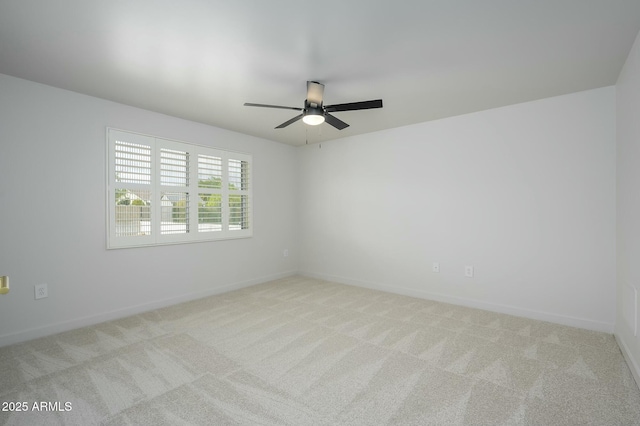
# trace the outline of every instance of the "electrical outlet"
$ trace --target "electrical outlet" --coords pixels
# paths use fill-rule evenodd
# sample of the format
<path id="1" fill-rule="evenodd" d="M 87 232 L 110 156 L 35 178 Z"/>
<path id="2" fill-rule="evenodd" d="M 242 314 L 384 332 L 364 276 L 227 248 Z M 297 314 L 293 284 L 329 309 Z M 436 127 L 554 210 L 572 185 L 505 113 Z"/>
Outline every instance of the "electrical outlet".
<path id="1" fill-rule="evenodd" d="M 435 262 L 433 262 L 432 267 L 432 272 L 437 273 L 441 272 L 440 271 L 439 263 Z"/>
<path id="2" fill-rule="evenodd" d="M 474 270 L 473 266 L 469 265 L 466 265 L 465 268 L 465 276 L 468 277 L 473 277 L 474 275 Z"/>
<path id="3" fill-rule="evenodd" d="M 48 287 L 46 283 L 42 283 L 44 284 L 35 285 L 35 299 L 40 299 L 48 297 Z"/>
<path id="4" fill-rule="evenodd" d="M 283 252 L 283 257 L 288 257 L 289 255 L 289 251 L 288 249 L 284 249 Z"/>

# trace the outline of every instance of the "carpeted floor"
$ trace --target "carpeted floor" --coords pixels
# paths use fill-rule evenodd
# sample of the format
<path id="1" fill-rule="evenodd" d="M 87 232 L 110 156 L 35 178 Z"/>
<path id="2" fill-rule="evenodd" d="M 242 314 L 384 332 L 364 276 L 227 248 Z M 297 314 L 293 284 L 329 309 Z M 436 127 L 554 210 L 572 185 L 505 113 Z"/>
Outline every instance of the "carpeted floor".
<path id="1" fill-rule="evenodd" d="M 0 411 L 0 425 L 99 425 L 221 425 L 234 424 L 259 425 L 448 425 L 465 424 L 498 425 L 640 425 L 640 393 L 612 335 L 300 277 L 293 277 L 0 349 L 0 401 L 5 409 L 17 409 L 8 403 L 26 402 L 27 412 Z"/>

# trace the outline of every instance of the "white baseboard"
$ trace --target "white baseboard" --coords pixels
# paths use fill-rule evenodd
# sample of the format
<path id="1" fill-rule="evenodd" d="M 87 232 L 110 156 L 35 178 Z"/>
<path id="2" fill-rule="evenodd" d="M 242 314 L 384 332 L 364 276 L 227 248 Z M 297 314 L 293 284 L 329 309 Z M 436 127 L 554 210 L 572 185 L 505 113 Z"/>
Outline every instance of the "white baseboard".
<path id="1" fill-rule="evenodd" d="M 288 271 L 281 273 L 262 277 L 241 282 L 234 283 L 219 287 L 199 292 L 195 292 L 169 298 L 150 302 L 89 316 L 39 327 L 28 329 L 13 333 L 0 336 L 0 347 L 30 340 L 100 323 L 107 321 L 121 318 L 181 303 L 231 291 L 298 274 L 297 271 Z"/>
<path id="2" fill-rule="evenodd" d="M 615 324 L 574 317 L 540 311 L 532 310 L 513 306 L 497 304 L 436 293 L 415 289 L 396 286 L 392 286 L 387 284 L 364 281 L 355 279 L 305 271 L 300 271 L 299 274 L 310 277 L 340 283 L 379 290 L 391 293 L 399 294 L 442 302 L 522 317 L 601 332 L 613 333 Z"/>
<path id="3" fill-rule="evenodd" d="M 614 333 L 617 342 L 635 380 L 637 386 L 640 388 L 640 367 L 632 355 L 630 350 L 623 338 L 618 333 Z"/>

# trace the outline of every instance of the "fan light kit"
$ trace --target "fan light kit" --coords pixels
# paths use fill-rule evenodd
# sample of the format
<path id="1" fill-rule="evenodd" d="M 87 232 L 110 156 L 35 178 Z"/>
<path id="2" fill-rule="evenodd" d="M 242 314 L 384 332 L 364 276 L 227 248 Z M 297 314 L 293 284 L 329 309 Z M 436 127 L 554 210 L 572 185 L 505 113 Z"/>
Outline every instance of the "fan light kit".
<path id="1" fill-rule="evenodd" d="M 265 104 L 245 103 L 245 106 L 295 110 L 303 113 L 277 126 L 276 129 L 280 129 L 288 126 L 301 119 L 305 124 L 312 125 L 319 125 L 326 121 L 330 125 L 339 130 L 350 126 L 329 113 L 378 108 L 382 108 L 382 99 L 324 106 L 323 99 L 324 85 L 318 82 L 312 81 L 307 81 L 307 97 L 302 108 L 272 105 Z"/>
<path id="2" fill-rule="evenodd" d="M 309 108 L 303 115 L 302 120 L 305 124 L 312 125 L 317 125 L 322 124 L 325 120 L 325 118 L 322 110 L 318 108 Z"/>

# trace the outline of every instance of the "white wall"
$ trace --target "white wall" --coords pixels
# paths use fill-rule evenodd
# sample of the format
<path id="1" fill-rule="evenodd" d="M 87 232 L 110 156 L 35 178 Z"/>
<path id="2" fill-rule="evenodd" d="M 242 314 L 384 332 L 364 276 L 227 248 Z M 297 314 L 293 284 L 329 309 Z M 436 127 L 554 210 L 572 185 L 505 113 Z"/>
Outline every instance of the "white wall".
<path id="1" fill-rule="evenodd" d="M 640 36 L 639 34 L 616 84 L 617 98 L 617 254 L 618 258 L 617 273 L 618 282 L 617 291 L 617 316 L 615 332 L 621 347 L 636 377 L 636 381 L 640 384 L 640 322 L 637 317 L 636 306 L 640 309 L 640 300 L 633 290 L 640 292 Z M 638 335 L 634 336 L 634 328 L 638 326 Z"/>
<path id="2" fill-rule="evenodd" d="M 615 319 L 615 87 L 609 87 L 563 96 L 308 146 L 299 150 L 300 271 L 305 274 L 343 282 L 436 299 L 593 329 L 612 332 Z M 464 265 L 474 265 L 475 277 L 464 277 Z M 432 262 L 440 262 L 440 274 L 431 273 Z"/>
<path id="3" fill-rule="evenodd" d="M 293 273 L 297 270 L 295 227 L 297 218 L 295 149 L 289 146 L 98 99 L 6 76 L 0 74 L 0 275 L 10 275 L 11 290 L 8 295 L 0 296 L 0 346 L 181 301 L 264 281 Z M 106 251 L 105 246 L 105 130 L 108 126 L 253 154 L 254 190 L 254 236 L 249 239 Z M 34 300 L 34 284 L 48 283 L 50 296 L 46 299 Z M 289 248 L 291 256 L 283 259 L 283 248 Z"/>

